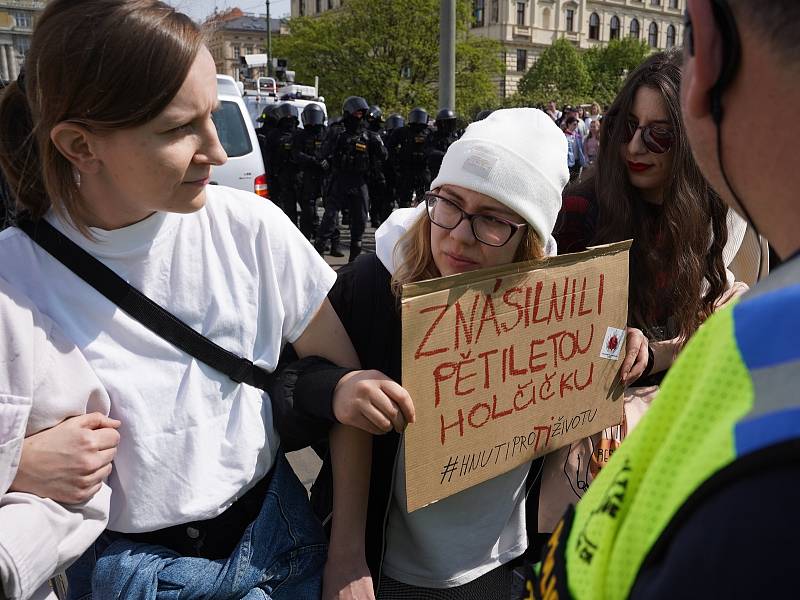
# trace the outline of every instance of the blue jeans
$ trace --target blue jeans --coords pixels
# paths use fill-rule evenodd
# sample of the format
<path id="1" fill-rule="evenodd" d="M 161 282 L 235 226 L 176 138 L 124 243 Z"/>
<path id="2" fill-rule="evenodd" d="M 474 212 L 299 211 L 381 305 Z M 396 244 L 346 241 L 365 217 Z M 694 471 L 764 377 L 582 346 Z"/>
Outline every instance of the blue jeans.
<path id="1" fill-rule="evenodd" d="M 315 600 L 321 597 L 321 578 L 327 552 L 326 539 L 321 525 L 311 511 L 306 492 L 281 451 L 276 460 L 271 481 L 259 515 L 247 528 L 232 555 L 228 559 L 214 560 L 182 556 L 162 546 L 138 543 L 104 534 L 94 544 L 68 571 L 70 600 L 128 600 L 235 600 Z"/>

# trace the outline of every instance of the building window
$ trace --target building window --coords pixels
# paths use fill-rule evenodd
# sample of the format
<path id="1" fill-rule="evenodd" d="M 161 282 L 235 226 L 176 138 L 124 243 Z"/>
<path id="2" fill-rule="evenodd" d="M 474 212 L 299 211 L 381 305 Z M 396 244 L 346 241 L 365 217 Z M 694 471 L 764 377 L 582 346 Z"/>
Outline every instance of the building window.
<path id="1" fill-rule="evenodd" d="M 305 16 L 305 0 L 299 0 L 299 8 L 298 13 L 300 17 Z"/>
<path id="2" fill-rule="evenodd" d="M 675 47 L 676 37 L 676 30 L 674 26 L 670 24 L 667 29 L 666 36 L 666 46 L 668 49 Z"/>
<path id="3" fill-rule="evenodd" d="M 333 0 L 328 0 L 327 3 L 328 10 L 329 9 L 333 9 Z"/>
<path id="4" fill-rule="evenodd" d="M 547 30 L 551 29 L 551 12 L 549 8 L 544 8 L 542 12 L 542 27 Z"/>
<path id="5" fill-rule="evenodd" d="M 523 72 L 527 71 L 527 49 L 516 49 L 516 72 Z"/>
<path id="6" fill-rule="evenodd" d="M 241 56 L 241 49 L 239 45 L 234 45 L 233 47 L 233 51 L 234 59 L 238 60 Z"/>
<path id="7" fill-rule="evenodd" d="M 473 7 L 474 27 L 483 27 L 485 24 L 485 0 L 473 0 Z"/>
<path id="8" fill-rule="evenodd" d="M 21 58 L 24 59 L 26 55 L 29 50 L 31 42 L 31 37 L 15 36 L 14 41 L 14 45 L 15 49 Z"/>
<path id="9" fill-rule="evenodd" d="M 492 0 L 491 11 L 491 23 L 499 23 L 499 0 Z"/>
<path id="10" fill-rule="evenodd" d="M 316 0 L 315 5 L 316 13 L 318 14 L 322 12 L 322 0 Z"/>
<path id="11" fill-rule="evenodd" d="M 517 8 L 516 13 L 516 21 L 517 25 L 521 26 L 525 25 L 526 2 L 517 2 L 516 5 Z"/>
<path id="12" fill-rule="evenodd" d="M 649 27 L 648 38 L 648 43 L 650 47 L 654 48 L 658 48 L 658 25 L 653 21 Z"/>
<path id="13" fill-rule="evenodd" d="M 629 30 L 629 37 L 638 40 L 640 36 L 640 25 L 637 19 L 634 18 L 630 23 Z"/>
<path id="14" fill-rule="evenodd" d="M 609 39 L 620 39 L 620 21 L 617 16 L 613 16 L 610 21 L 610 32 Z"/>
<path id="15" fill-rule="evenodd" d="M 570 32 L 574 32 L 574 17 L 575 13 L 574 9 L 566 9 L 565 14 L 566 12 L 566 31 Z"/>
<path id="16" fill-rule="evenodd" d="M 650 5 L 653 6 L 661 6 L 661 0 L 650 0 Z"/>
<path id="17" fill-rule="evenodd" d="M 595 40 L 599 40 L 600 36 L 600 21 L 599 16 L 595 13 L 591 13 L 589 20 L 589 39 Z"/>
<path id="18" fill-rule="evenodd" d="M 669 8 L 673 9 L 677 9 L 679 4 L 678 0 L 669 0 L 669 5 L 668 3 Z"/>
<path id="19" fill-rule="evenodd" d="M 31 29 L 33 24 L 32 19 L 32 14 L 27 12 L 19 11 L 11 11 L 10 14 L 14 18 L 15 22 L 17 28 Z"/>

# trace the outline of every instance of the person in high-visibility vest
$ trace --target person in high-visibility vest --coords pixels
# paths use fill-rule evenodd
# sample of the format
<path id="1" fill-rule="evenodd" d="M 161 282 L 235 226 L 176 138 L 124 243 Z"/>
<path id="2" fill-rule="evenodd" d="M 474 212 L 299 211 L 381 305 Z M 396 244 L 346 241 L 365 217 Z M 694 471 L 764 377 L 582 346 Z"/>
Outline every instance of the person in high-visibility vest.
<path id="1" fill-rule="evenodd" d="M 796 568 L 800 532 L 800 326 L 800 202 L 785 167 L 792 156 L 787 151 L 800 136 L 800 122 L 793 118 L 777 122 L 763 104 L 773 98 L 789 106 L 800 102 L 800 4 L 795 0 L 688 0 L 681 106 L 687 134 L 698 164 L 718 194 L 768 240 L 785 263 L 733 305 L 720 310 L 699 329 L 671 369 L 652 408 L 605 467 L 581 501 L 560 522 L 546 547 L 540 572 L 527 582 L 527 598 L 598 600 L 624 598 L 797 598 Z"/>

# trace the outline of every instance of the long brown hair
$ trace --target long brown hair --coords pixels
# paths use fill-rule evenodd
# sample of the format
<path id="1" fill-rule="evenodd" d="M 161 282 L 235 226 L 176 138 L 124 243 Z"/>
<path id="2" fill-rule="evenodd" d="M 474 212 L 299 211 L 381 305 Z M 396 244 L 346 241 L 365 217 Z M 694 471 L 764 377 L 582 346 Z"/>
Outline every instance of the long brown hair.
<path id="1" fill-rule="evenodd" d="M 420 216 L 398 241 L 394 249 L 394 257 L 397 267 L 392 277 L 391 286 L 395 296 L 400 298 L 403 284 L 434 278 L 441 276 L 434 262 L 431 247 L 431 223 L 427 213 L 423 212 Z M 543 245 L 533 227 L 529 226 L 516 251 L 513 262 L 520 262 L 540 259 L 544 257 Z"/>
<path id="2" fill-rule="evenodd" d="M 588 178 L 566 193 L 595 197 L 598 204 L 598 220 L 593 245 L 629 239 L 634 239 L 630 257 L 630 280 L 629 323 L 642 329 L 655 339 L 677 336 L 688 338 L 713 311 L 715 301 L 726 288 L 726 274 L 722 253 L 727 240 L 726 207 L 704 178 L 693 158 L 681 118 L 679 98 L 682 55 L 676 50 L 652 55 L 631 73 L 604 119 L 601 129 L 601 147 L 595 166 L 588 174 Z M 648 87 L 660 93 L 675 134 L 672 167 L 663 194 L 663 205 L 654 206 L 643 199 L 640 191 L 632 186 L 619 149 L 624 142 L 624 124 L 632 108 L 636 93 L 642 87 Z M 654 330 L 658 313 L 672 316 L 666 332 Z"/>
<path id="3" fill-rule="evenodd" d="M 178 92 L 204 42 L 201 32 L 189 17 L 156 0 L 51 0 L 38 21 L 24 67 L 24 76 L 7 87 L 0 103 L 0 163 L 18 207 L 35 219 L 41 218 L 51 206 L 61 214 L 67 214 L 84 233 L 86 219 L 80 198 L 78 178 L 71 163 L 60 153 L 50 138 L 52 127 L 65 120 L 81 125 L 92 131 L 105 131 L 135 127 L 151 120 L 167 106 Z"/>

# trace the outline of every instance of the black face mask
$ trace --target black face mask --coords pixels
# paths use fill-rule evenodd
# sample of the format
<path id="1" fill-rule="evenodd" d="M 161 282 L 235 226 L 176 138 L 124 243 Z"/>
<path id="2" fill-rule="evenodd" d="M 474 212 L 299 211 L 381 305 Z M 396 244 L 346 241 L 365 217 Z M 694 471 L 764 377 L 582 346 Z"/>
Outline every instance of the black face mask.
<path id="1" fill-rule="evenodd" d="M 427 124 L 414 123 L 409 125 L 409 127 L 413 133 L 417 134 L 421 132 L 427 128 Z"/>
<path id="2" fill-rule="evenodd" d="M 359 118 L 351 114 L 349 114 L 344 117 L 343 121 L 345 126 L 348 131 L 353 132 L 358 130 L 363 127 L 363 118 Z"/>
<path id="3" fill-rule="evenodd" d="M 437 124 L 437 130 L 442 133 L 446 135 L 452 133 L 455 129 L 455 121 L 447 119 Z"/>

